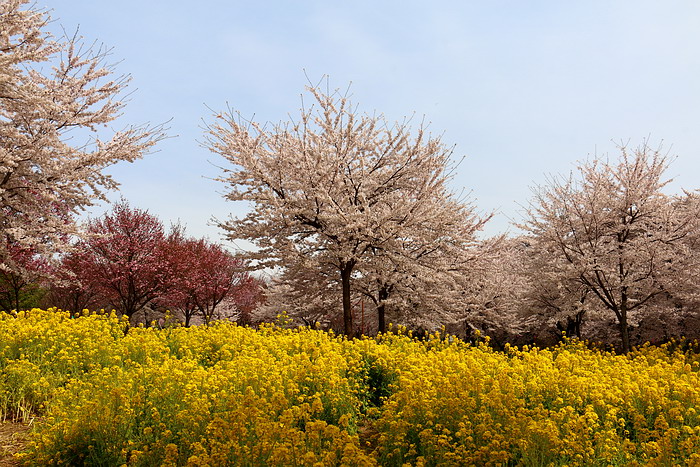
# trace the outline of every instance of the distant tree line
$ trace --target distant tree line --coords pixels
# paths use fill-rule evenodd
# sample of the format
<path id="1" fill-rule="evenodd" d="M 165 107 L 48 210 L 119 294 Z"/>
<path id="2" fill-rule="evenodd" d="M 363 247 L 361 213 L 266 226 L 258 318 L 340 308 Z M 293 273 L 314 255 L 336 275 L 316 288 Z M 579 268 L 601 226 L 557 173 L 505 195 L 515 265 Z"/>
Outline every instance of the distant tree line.
<path id="1" fill-rule="evenodd" d="M 554 342 L 563 334 L 613 343 L 624 353 L 637 343 L 683 335 L 700 338 L 700 310 L 697 284 L 700 204 L 698 190 L 669 194 L 668 155 L 644 142 L 638 148 L 620 144 L 618 157 L 593 157 L 581 162 L 568 177 L 553 177 L 536 188 L 515 236 L 482 237 L 481 231 L 493 214 L 479 212 L 471 198 L 452 188 L 458 164 L 452 159 L 453 150 L 421 124 L 412 129 L 410 119 L 393 123 L 380 114 L 362 114 L 345 94 L 311 85 L 298 117 L 276 124 L 261 124 L 234 112 L 217 115 L 206 131 L 206 145 L 228 163 L 221 174 L 227 200 L 248 202 L 250 210 L 244 217 L 220 223 L 229 240 L 250 240 L 255 249 L 235 256 L 216 243 L 187 237 L 179 226 L 166 230 L 157 218 L 122 201 L 106 216 L 78 225 L 75 216 L 117 185 L 103 170 L 116 162 L 138 159 L 165 135 L 160 127 L 130 127 L 112 134 L 102 128 L 124 108 L 118 99 L 129 77 L 112 78 L 113 70 L 104 64 L 105 52 L 83 47 L 78 38 L 51 39 L 44 30 L 49 15 L 21 0 L 9 0 L 0 4 L 0 268 L 0 307 L 9 311 L 42 302 L 77 311 L 83 308 L 115 308 L 132 320 L 145 310 L 175 309 L 187 325 L 195 317 L 208 324 L 226 307 L 247 324 L 273 319 L 284 311 L 296 324 L 332 328 L 349 336 L 387 331 L 390 322 L 425 331 L 443 327 L 468 339 L 478 330 L 496 342 Z M 275 271 L 268 285 L 248 273 L 255 269 Z"/>
<path id="2" fill-rule="evenodd" d="M 526 335 L 537 341 L 537 330 L 553 329 L 579 337 L 593 335 L 584 331 L 586 324 L 612 321 L 618 336 L 605 336 L 627 353 L 634 340 L 630 334 L 645 316 L 655 315 L 669 323 L 683 314 L 697 312 L 699 193 L 666 194 L 668 157 L 645 142 L 638 148 L 619 147 L 618 159 L 593 158 L 580 163 L 569 177 L 554 177 L 536 189 L 523 220 L 515 225 L 524 233 L 520 236 L 479 239 L 477 235 L 491 215 L 479 215 L 472 203 L 451 192 L 448 186 L 455 168 L 450 161 L 451 149 L 420 127 L 413 133 L 405 122 L 389 123 L 382 116 L 360 114 L 344 95 L 309 87 L 312 104 L 294 120 L 270 126 L 248 121 L 238 114 L 220 115 L 209 129 L 209 147 L 231 163 L 221 179 L 230 189 L 226 197 L 254 205 L 247 217 L 222 224 L 231 239 L 248 239 L 259 248 L 248 255 L 262 266 L 277 266 L 282 272 L 268 289 L 267 304 L 258 311 L 263 314 L 285 309 L 302 324 L 319 323 L 349 334 L 386 331 L 386 320 L 426 330 L 462 323 L 464 335 L 475 329 L 516 341 Z M 675 331 L 684 335 L 698 331 L 682 325 Z"/>

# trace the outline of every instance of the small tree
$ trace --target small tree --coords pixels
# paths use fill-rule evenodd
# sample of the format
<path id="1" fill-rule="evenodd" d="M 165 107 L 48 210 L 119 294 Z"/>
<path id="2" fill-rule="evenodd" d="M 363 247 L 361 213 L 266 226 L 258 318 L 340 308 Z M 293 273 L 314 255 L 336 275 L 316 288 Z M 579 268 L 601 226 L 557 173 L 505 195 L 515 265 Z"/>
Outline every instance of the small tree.
<path id="1" fill-rule="evenodd" d="M 170 287 L 170 279 L 174 272 L 172 263 L 169 259 L 165 233 L 161 222 L 154 216 L 145 211 L 132 208 L 123 200 L 114 206 L 112 211 L 102 218 L 88 221 L 86 238 L 76 246 L 78 278 L 83 285 L 96 292 L 102 299 L 130 318 L 144 307 L 166 295 Z"/>
<path id="2" fill-rule="evenodd" d="M 92 282 L 85 274 L 85 253 L 77 250 L 63 255 L 60 262 L 52 273 L 45 302 L 50 307 L 54 307 L 80 314 L 81 310 L 99 308 L 109 305 L 102 301 L 96 290 L 92 289 Z"/>
<path id="3" fill-rule="evenodd" d="M 662 179 L 669 160 L 657 150 L 652 150 L 646 144 L 630 153 L 626 147 L 621 147 L 621 155 L 616 164 L 598 159 L 582 163 L 578 167 L 579 178 L 552 179 L 547 186 L 537 188 L 525 222 L 521 227 L 530 233 L 541 250 L 553 255 L 549 263 L 564 282 L 576 281 L 617 318 L 623 353 L 630 351 L 629 329 L 631 314 L 653 303 L 654 298 L 666 293 L 673 283 L 689 273 L 684 240 L 694 229 L 698 214 L 697 209 L 676 209 L 677 198 L 665 195 L 661 190 L 671 181 Z"/>
<path id="4" fill-rule="evenodd" d="M 29 0 L 5 0 L 0 3 L 0 232 L 3 238 L 0 244 L 0 260 L 4 269 L 18 272 L 22 266 L 14 262 L 6 246 L 14 244 L 48 256 L 67 247 L 69 235 L 77 233 L 72 217 L 98 199 L 103 199 L 105 191 L 116 187 L 116 182 L 102 170 L 120 161 L 132 161 L 142 156 L 163 135 L 159 129 L 131 127 L 122 131 L 110 132 L 104 128 L 122 113 L 124 106 L 117 98 L 129 81 L 128 77 L 113 78 L 113 69 L 105 63 L 108 51 L 87 49 L 77 38 L 53 41 L 44 29 L 50 18 L 47 13 L 30 7 L 23 9 Z"/>
<path id="5" fill-rule="evenodd" d="M 252 284 L 244 261 L 228 252 L 221 246 L 202 239 L 187 239 L 180 236 L 172 236 L 169 242 L 169 255 L 173 272 L 170 281 L 168 295 L 161 302 L 180 309 L 185 317 L 185 325 L 189 326 L 191 319 L 196 313 L 200 314 L 205 324 L 209 324 L 215 315 L 218 306 L 228 298 L 237 306 L 237 298 L 240 294 L 241 306 L 252 306 L 247 295 L 253 292 L 247 290 Z"/>
<path id="6" fill-rule="evenodd" d="M 15 270 L 0 267 L 0 309 L 7 311 L 14 310 L 20 310 L 38 306 L 45 292 L 42 286 L 49 272 L 49 267 L 46 261 L 31 249 L 22 247 L 15 244 L 6 246 L 6 250 L 9 254 L 13 264 L 19 266 Z"/>
<path id="7" fill-rule="evenodd" d="M 265 292 L 266 284 L 264 280 L 250 275 L 247 279 L 233 289 L 233 300 L 237 313 L 237 323 L 240 325 L 249 325 L 253 324 L 255 310 L 265 303 Z"/>

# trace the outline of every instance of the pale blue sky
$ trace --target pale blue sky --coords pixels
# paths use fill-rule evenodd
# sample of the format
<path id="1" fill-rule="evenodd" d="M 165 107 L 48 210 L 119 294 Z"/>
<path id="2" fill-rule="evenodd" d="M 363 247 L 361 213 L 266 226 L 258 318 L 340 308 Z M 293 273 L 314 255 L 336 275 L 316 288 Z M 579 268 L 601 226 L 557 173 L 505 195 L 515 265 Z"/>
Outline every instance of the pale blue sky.
<path id="1" fill-rule="evenodd" d="M 112 48 L 118 71 L 132 74 L 132 96 L 122 123 L 160 123 L 172 118 L 170 134 L 179 136 L 159 143 L 158 152 L 132 164 L 120 164 L 111 171 L 122 185 L 121 194 L 136 207 L 147 209 L 167 223 L 180 219 L 193 235 L 219 240 L 220 230 L 208 224 L 212 216 L 224 218 L 243 209 L 221 199 L 222 184 L 207 179 L 220 173 L 213 164 L 224 163 L 197 143 L 203 139 L 202 120 L 210 121 L 211 110 L 236 109 L 261 121 L 286 120 L 289 113 L 296 116 L 307 75 L 315 80 L 328 73 L 332 86 L 344 88 L 351 82 L 353 99 L 365 112 L 379 111 L 393 121 L 414 113 L 419 121 L 424 115 L 434 133 L 442 133 L 445 144 L 456 144 L 455 157 L 467 156 L 455 177 L 454 188 L 471 190 L 480 210 L 500 212 L 487 228 L 488 235 L 505 231 L 530 196 L 531 185 L 544 182 L 545 174 L 569 173 L 575 161 L 594 153 L 615 155 L 615 141 L 630 141 L 634 147 L 648 136 L 654 145 L 662 141 L 677 159 L 668 173 L 678 181 L 673 187 L 700 188 L 700 2 L 692 0 L 640 1 L 385 1 L 271 1 L 265 2 L 206 0 L 195 2 L 152 0 L 63 0 L 47 6 L 40 0 L 38 5 L 53 8 L 53 30 L 60 32 L 59 24 L 72 33 L 77 26 L 88 41 L 97 40 Z"/>

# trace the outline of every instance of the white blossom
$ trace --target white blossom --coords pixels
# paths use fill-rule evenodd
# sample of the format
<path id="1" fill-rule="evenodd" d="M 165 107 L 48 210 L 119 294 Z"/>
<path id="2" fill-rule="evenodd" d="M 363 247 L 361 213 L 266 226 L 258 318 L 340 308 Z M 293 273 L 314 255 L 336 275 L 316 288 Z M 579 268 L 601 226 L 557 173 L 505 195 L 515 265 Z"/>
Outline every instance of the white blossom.
<path id="1" fill-rule="evenodd" d="M 447 273 L 457 271 L 467 260 L 466 250 L 485 221 L 474 214 L 473 208 L 455 197 L 446 186 L 451 176 L 451 150 L 421 127 L 413 133 L 406 122 L 389 124 L 381 115 L 360 115 L 346 97 L 337 93 L 325 94 L 314 87 L 309 87 L 315 105 L 302 109 L 298 120 L 267 126 L 247 121 L 236 114 L 219 115 L 218 121 L 209 128 L 208 147 L 231 162 L 221 179 L 229 187 L 228 200 L 250 202 L 251 210 L 244 218 L 222 223 L 230 238 L 251 240 L 259 249 L 252 255 L 262 267 L 277 266 L 297 270 L 306 266 L 322 272 L 330 271 L 341 292 L 345 334 L 353 335 L 352 294 L 362 280 L 365 289 L 371 285 L 411 288 L 419 281 L 435 281 L 450 287 Z M 377 297 L 377 305 L 389 297 Z M 421 286 L 416 295 L 428 287 Z M 315 290 L 326 291 L 325 285 Z"/>
<path id="2" fill-rule="evenodd" d="M 3 234 L 0 251 L 3 267 L 10 269 L 16 268 L 7 252 L 7 245 L 14 244 L 48 254 L 59 251 L 67 246 L 68 235 L 76 233 L 73 216 L 98 199 L 103 199 L 105 191 L 116 188 L 116 182 L 102 170 L 119 161 L 132 161 L 142 156 L 162 135 L 161 130 L 144 127 L 130 127 L 117 132 L 109 130 L 108 125 L 122 113 L 125 104 L 118 99 L 129 80 L 127 76 L 114 77 L 112 68 L 105 63 L 108 53 L 105 49 L 86 47 L 78 37 L 53 40 L 45 30 L 50 15 L 31 6 L 27 7 L 28 0 L 5 0 L 0 3 L 0 226 Z"/>

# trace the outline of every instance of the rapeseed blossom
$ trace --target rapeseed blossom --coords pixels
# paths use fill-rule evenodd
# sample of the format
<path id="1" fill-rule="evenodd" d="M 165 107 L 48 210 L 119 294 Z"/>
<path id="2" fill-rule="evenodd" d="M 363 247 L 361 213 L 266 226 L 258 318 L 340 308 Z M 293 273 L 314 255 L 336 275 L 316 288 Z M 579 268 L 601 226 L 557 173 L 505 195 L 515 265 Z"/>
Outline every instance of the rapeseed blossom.
<path id="1" fill-rule="evenodd" d="M 422 342 L 400 333 L 350 340 L 319 331 L 266 326 L 256 330 L 225 323 L 193 328 L 127 328 L 126 323 L 114 314 L 85 312 L 76 318 L 57 310 L 33 310 L 0 318 L 0 416 L 35 421 L 30 443 L 19 459 L 27 465 L 303 465 L 314 466 L 339 465 L 700 465 L 700 400 L 699 355 L 694 345 L 677 341 L 661 347 L 645 346 L 625 356 L 590 349 L 579 341 L 567 341 L 552 349 L 512 349 L 497 353 L 485 343 L 472 345 L 437 334 Z"/>

